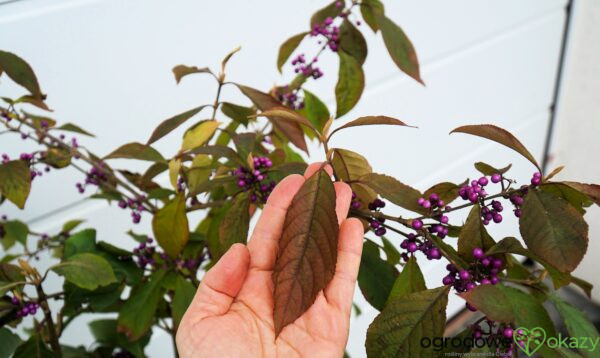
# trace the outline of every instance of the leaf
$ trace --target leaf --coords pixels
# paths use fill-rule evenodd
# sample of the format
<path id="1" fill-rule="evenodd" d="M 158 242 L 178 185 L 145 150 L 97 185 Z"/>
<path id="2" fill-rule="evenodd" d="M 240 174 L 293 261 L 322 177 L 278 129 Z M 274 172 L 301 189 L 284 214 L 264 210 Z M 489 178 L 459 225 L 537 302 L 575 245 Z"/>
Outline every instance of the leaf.
<path id="1" fill-rule="evenodd" d="M 289 38 L 280 46 L 278 54 L 277 63 L 277 68 L 281 74 L 282 67 L 289 58 L 294 51 L 309 32 L 303 32 Z"/>
<path id="2" fill-rule="evenodd" d="M 422 79 L 421 80 L 418 58 L 415 50 L 410 40 L 401 28 L 388 18 L 382 13 L 377 13 L 375 17 L 378 26 L 381 31 L 385 45 L 392 59 L 399 69 L 423 85 L 424 83 Z"/>
<path id="3" fill-rule="evenodd" d="M 187 184 L 190 191 L 192 192 L 196 191 L 196 188 L 201 185 L 208 180 L 212 172 L 211 163 L 212 165 L 212 159 L 208 155 L 200 154 L 195 156 L 192 162 L 192 165 L 186 174 L 187 176 Z"/>
<path id="4" fill-rule="evenodd" d="M 388 298 L 386 302 L 390 302 L 399 298 L 419 291 L 423 291 L 427 289 L 423 275 L 417 262 L 415 256 L 411 256 L 401 272 L 395 281 Z"/>
<path id="5" fill-rule="evenodd" d="M 467 302 L 481 311 L 490 319 L 496 321 L 507 323 L 514 321 L 515 317 L 514 312 L 509 300 L 506 296 L 503 291 L 499 290 L 496 285 L 480 285 L 471 290 L 459 295 L 467 301 Z"/>
<path id="6" fill-rule="evenodd" d="M 52 111 L 44 102 L 44 98 L 40 98 L 30 95 L 24 95 L 19 98 L 19 99 L 14 102 L 17 103 L 27 103 L 47 111 Z"/>
<path id="7" fill-rule="evenodd" d="M 270 118 L 282 119 L 294 122 L 305 126 L 311 129 L 318 135 L 320 135 L 318 131 L 309 120 L 305 118 L 296 112 L 285 107 L 274 107 L 268 110 L 264 111 L 256 116 L 264 116 Z"/>
<path id="8" fill-rule="evenodd" d="M 237 195 L 234 199 L 231 207 L 226 213 L 219 225 L 219 244 L 220 249 L 217 257 L 219 257 L 223 254 L 235 243 L 246 243 L 248 234 L 250 217 L 249 213 L 250 207 L 250 203 L 249 194 L 246 192 Z"/>
<path id="9" fill-rule="evenodd" d="M 105 157 L 104 159 L 116 159 L 114 158 L 133 159 L 155 162 L 164 162 L 165 160 L 162 155 L 151 146 L 135 142 L 134 142 L 123 145 Z"/>
<path id="10" fill-rule="evenodd" d="M 81 134 L 92 137 L 96 137 L 94 135 L 86 131 L 80 127 L 74 124 L 70 123 L 66 123 L 54 129 L 58 130 L 72 132 Z"/>
<path id="11" fill-rule="evenodd" d="M 60 169 L 69 166 L 71 163 L 72 156 L 69 150 L 64 148 L 58 147 L 50 147 L 45 151 L 41 153 L 41 162 L 45 163 L 54 168 Z"/>
<path id="12" fill-rule="evenodd" d="M 562 318 L 570 337 L 591 337 L 591 338 L 600 336 L 600 334 L 593 324 L 586 318 L 585 314 L 578 309 L 562 299 L 555 294 L 548 296 L 553 303 Z M 599 357 L 600 352 L 580 349 L 580 352 L 586 357 Z"/>
<path id="13" fill-rule="evenodd" d="M 13 333 L 8 329 L 3 326 L 0 330 L 0 346 L 2 349 L 0 352 L 0 358 L 9 358 L 20 344 L 21 340 L 17 334 Z"/>
<path id="14" fill-rule="evenodd" d="M 339 60 L 340 60 L 338 76 L 338 80 L 335 89 L 337 110 L 336 108 L 336 118 L 338 118 L 350 111 L 355 106 L 362 94 L 364 87 L 364 74 L 359 62 L 351 56 L 342 51 L 338 51 Z"/>
<path id="15" fill-rule="evenodd" d="M 304 98 L 304 106 L 299 112 L 302 116 L 306 117 L 320 133 L 324 128 L 325 123 L 329 120 L 330 116 L 329 111 L 327 107 L 317 96 L 310 92 L 303 88 Z"/>
<path id="16" fill-rule="evenodd" d="M 207 154 L 211 155 L 215 159 L 219 158 L 224 157 L 242 165 L 245 163 L 240 156 L 232 149 L 228 147 L 220 145 L 213 145 L 209 146 L 199 147 L 189 152 L 189 154 Z"/>
<path id="17" fill-rule="evenodd" d="M 70 232 L 86 220 L 77 219 L 73 219 L 75 220 L 70 220 L 64 223 L 61 230 L 62 233 L 68 233 Z"/>
<path id="18" fill-rule="evenodd" d="M 181 147 L 181 151 L 185 151 L 199 147 L 206 143 L 213 135 L 220 123 L 220 122 L 212 120 L 208 120 L 206 121 L 202 121 L 197 124 L 184 133 L 183 142 Z"/>
<path id="19" fill-rule="evenodd" d="M 42 93 L 37 79 L 33 70 L 27 62 L 18 56 L 12 53 L 0 50 L 0 68 L 16 83 L 28 90 L 35 99 L 43 100 L 45 96 Z"/>
<path id="20" fill-rule="evenodd" d="M 351 56 L 362 66 L 366 60 L 367 54 L 367 44 L 362 34 L 351 22 L 344 18 L 342 25 L 340 27 L 340 42 L 339 46 L 342 51 Z"/>
<path id="21" fill-rule="evenodd" d="M 458 240 L 458 252 L 460 256 L 468 262 L 470 262 L 474 260 L 472 256 L 472 250 L 476 247 L 482 248 L 485 251 L 496 244 L 487 232 L 482 222 L 480 213 L 481 209 L 478 203 L 472 207 L 465 223 L 460 232 Z"/>
<path id="22" fill-rule="evenodd" d="M 70 236 L 65 240 L 63 256 L 64 259 L 67 259 L 77 254 L 84 253 L 94 253 L 96 250 L 96 231 L 93 229 L 86 229 Z"/>
<path id="23" fill-rule="evenodd" d="M 188 75 L 198 73 L 212 73 L 209 68 L 205 67 L 203 68 L 199 68 L 195 66 L 177 65 L 172 70 L 176 80 L 176 83 L 179 84 L 182 78 Z"/>
<path id="24" fill-rule="evenodd" d="M 384 307 L 389 296 L 395 281 L 398 276 L 398 272 L 394 266 L 381 259 L 378 246 L 370 240 L 365 240 L 363 248 L 358 277 L 358 284 L 361 291 L 366 300 L 375 308 L 381 311 Z"/>
<path id="25" fill-rule="evenodd" d="M 184 314 L 192 301 L 194 296 L 196 292 L 196 287 L 190 282 L 178 274 L 176 277 L 175 287 L 172 305 L 172 312 L 174 323 L 177 328 Z"/>
<path id="26" fill-rule="evenodd" d="M 179 193 L 175 198 L 155 213 L 152 222 L 152 226 L 154 235 L 159 244 L 171 258 L 176 258 L 187 243 L 189 239 L 189 231 L 188 220 L 186 215 L 185 196 L 183 193 Z"/>
<path id="27" fill-rule="evenodd" d="M 389 240 L 384 237 L 381 237 L 381 238 L 383 245 L 383 249 L 386 255 L 386 260 L 389 264 L 394 265 L 398 264 L 402 255 L 400 253 L 396 248 Z"/>
<path id="28" fill-rule="evenodd" d="M 297 319 L 312 305 L 319 291 L 323 290 L 334 276 L 337 259 L 337 243 L 339 228 L 335 210 L 336 198 L 333 183 L 325 170 L 321 169 L 307 179 L 294 197 L 286 215 L 273 275 L 274 287 L 274 324 L 276 337 L 281 332 L 283 328 Z"/>
<path id="29" fill-rule="evenodd" d="M 27 341 L 18 346 L 14 352 L 13 358 L 56 358 L 56 356 L 48 347 L 44 342 L 43 338 L 38 334 L 33 334 Z"/>
<path id="30" fill-rule="evenodd" d="M 169 180 L 172 187 L 177 191 L 179 190 L 178 185 L 178 181 L 179 175 L 181 168 L 181 160 L 179 159 L 173 159 L 168 162 L 169 175 Z"/>
<path id="31" fill-rule="evenodd" d="M 543 183 L 539 188 L 543 191 L 550 193 L 565 200 L 575 208 L 582 215 L 586 213 L 585 207 L 592 206 L 593 202 L 589 197 L 580 191 L 566 184 L 562 183 L 557 183 L 551 182 L 549 183 Z"/>
<path id="32" fill-rule="evenodd" d="M 255 114 L 255 110 L 249 107 L 246 107 L 227 102 L 223 102 L 220 108 L 223 113 L 224 114 L 235 121 L 240 123 L 244 125 L 248 125 L 249 117 Z"/>
<path id="33" fill-rule="evenodd" d="M 333 150 L 333 156 L 331 162 L 336 176 L 341 180 L 347 182 L 359 180 L 357 179 L 372 172 L 372 168 L 366 159 L 361 155 L 355 152 L 346 149 L 334 148 Z"/>
<path id="34" fill-rule="evenodd" d="M 485 138 L 494 141 L 514 150 L 523 156 L 536 166 L 541 172 L 541 169 L 534 157 L 519 140 L 506 130 L 491 124 L 483 124 L 479 125 L 467 125 L 459 127 L 451 131 L 450 134 L 455 133 L 465 133 Z"/>
<path id="35" fill-rule="evenodd" d="M 588 226 L 579 212 L 564 199 L 543 191 L 529 190 L 522 208 L 522 215 L 519 221 L 520 232 L 524 240 L 531 251 L 562 272 L 571 272 L 576 268 L 586 252 L 588 243 Z"/>
<path id="36" fill-rule="evenodd" d="M 434 185 L 428 189 L 423 193 L 423 198 L 428 198 L 431 194 L 435 193 L 439 195 L 440 199 L 444 201 L 447 204 L 452 203 L 458 196 L 460 187 L 465 184 L 458 185 L 450 182 L 443 182 Z"/>
<path id="37" fill-rule="evenodd" d="M 417 202 L 421 195 L 419 191 L 409 186 L 402 183 L 390 176 L 374 173 L 363 175 L 359 180 L 359 181 L 369 187 L 380 195 L 394 204 L 414 212 L 422 212 L 423 209 L 419 206 Z"/>
<path id="38" fill-rule="evenodd" d="M 420 291 L 392 300 L 370 325 L 367 331 L 366 348 L 368 357 L 431 357 L 434 352 L 429 348 L 422 347 L 420 340 L 424 337 L 443 337 L 446 317 L 446 309 L 449 287 L 441 287 L 435 289 Z"/>
<path id="39" fill-rule="evenodd" d="M 125 335 L 117 332 L 117 320 L 113 319 L 100 319 L 91 322 L 88 324 L 91 332 L 97 342 L 102 346 L 110 347 L 111 349 L 114 347 L 120 347 L 125 349 L 129 352 L 137 357 L 144 357 L 144 348 L 149 342 L 151 335 L 151 331 L 137 341 L 135 342 L 129 342 Z"/>
<path id="40" fill-rule="evenodd" d="M 11 221 L 6 221 L 2 223 L 4 230 L 4 237 L 0 239 L 4 246 L 4 241 L 15 242 L 15 241 L 21 243 L 25 247 L 27 247 L 27 238 L 29 234 L 29 229 L 27 225 L 21 221 L 17 220 L 13 220 Z"/>
<path id="41" fill-rule="evenodd" d="M 505 167 L 501 169 L 497 169 L 486 163 L 482 162 L 476 162 L 474 165 L 477 170 L 483 174 L 487 176 L 490 176 L 494 174 L 503 174 L 507 172 L 512 166 L 512 164 L 510 164 Z"/>
<path id="42" fill-rule="evenodd" d="M 116 278 L 110 264 L 103 258 L 97 255 L 89 253 L 81 253 L 71 256 L 66 260 L 50 268 L 58 274 L 65 277 L 66 280 L 82 288 L 90 290 L 116 282 Z"/>
<path id="43" fill-rule="evenodd" d="M 308 153 L 308 150 L 303 131 L 299 124 L 295 122 L 283 120 L 278 117 L 268 117 L 273 126 L 298 148 Z M 244 95 L 250 99 L 261 111 L 265 111 L 275 107 L 282 107 L 282 104 L 270 95 L 257 90 L 253 88 L 241 85 L 237 85 Z"/>
<path id="44" fill-rule="evenodd" d="M 361 14 L 365 22 L 373 31 L 373 32 L 377 32 L 379 30 L 379 26 L 376 19 L 378 16 L 382 16 L 385 12 L 383 3 L 378 0 L 363 0 L 360 4 L 360 8 Z"/>
<path id="45" fill-rule="evenodd" d="M 364 116 L 349 122 L 342 126 L 333 130 L 329 136 L 329 139 L 336 132 L 345 128 L 360 126 L 371 125 L 392 125 L 412 127 L 415 128 L 415 127 L 408 125 L 401 121 L 397 119 L 391 117 L 383 116 Z"/>
<path id="46" fill-rule="evenodd" d="M 558 174 L 563 170 L 565 166 L 559 166 L 555 168 L 552 171 L 544 177 L 542 181 L 544 182 L 548 181 Z"/>
<path id="47" fill-rule="evenodd" d="M 596 184 L 589 184 L 574 182 L 566 181 L 562 183 L 567 185 L 575 189 L 588 196 L 595 204 L 600 206 L 600 185 Z"/>
<path id="48" fill-rule="evenodd" d="M 203 105 L 179 114 L 175 116 L 165 120 L 158 125 L 154 130 L 151 136 L 147 142 L 148 145 L 154 143 L 159 139 L 163 137 L 178 127 L 192 117 L 198 113 L 207 106 Z"/>
<path id="49" fill-rule="evenodd" d="M 31 179 L 29 167 L 24 161 L 18 160 L 14 160 L 0 165 L 0 193 L 22 210 L 24 207 L 30 191 L 31 185 Z"/>
<path id="50" fill-rule="evenodd" d="M 342 11 L 344 7 L 337 7 L 337 0 L 336 0 L 314 13 L 310 19 L 310 23 L 311 29 L 316 25 L 321 25 L 327 17 L 336 18 Z"/>
<path id="51" fill-rule="evenodd" d="M 220 76 L 224 76 L 225 70 L 225 68 L 227 64 L 234 54 L 235 54 L 241 50 L 241 48 L 242 47 L 238 46 L 225 56 L 221 63 L 221 72 Z"/>
<path id="52" fill-rule="evenodd" d="M 144 336 L 151 327 L 155 319 L 155 313 L 163 294 L 162 282 L 165 277 L 165 270 L 160 270 L 152 274 L 149 282 L 143 283 L 134 289 L 129 298 L 123 305 L 119 312 L 117 328 L 118 332 L 124 333 L 130 341 L 135 341 Z"/>

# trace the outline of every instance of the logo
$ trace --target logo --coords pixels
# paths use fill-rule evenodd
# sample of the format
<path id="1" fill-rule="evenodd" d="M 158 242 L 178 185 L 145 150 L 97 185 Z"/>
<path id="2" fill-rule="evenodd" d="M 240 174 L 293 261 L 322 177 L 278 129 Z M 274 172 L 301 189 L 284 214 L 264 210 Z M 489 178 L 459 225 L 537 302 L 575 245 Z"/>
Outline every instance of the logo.
<path id="1" fill-rule="evenodd" d="M 529 356 L 533 355 L 544 343 L 546 339 L 546 334 L 545 330 L 539 327 L 536 327 L 530 330 L 524 327 L 521 327 L 513 331 L 513 338 L 517 346 L 522 350 Z"/>

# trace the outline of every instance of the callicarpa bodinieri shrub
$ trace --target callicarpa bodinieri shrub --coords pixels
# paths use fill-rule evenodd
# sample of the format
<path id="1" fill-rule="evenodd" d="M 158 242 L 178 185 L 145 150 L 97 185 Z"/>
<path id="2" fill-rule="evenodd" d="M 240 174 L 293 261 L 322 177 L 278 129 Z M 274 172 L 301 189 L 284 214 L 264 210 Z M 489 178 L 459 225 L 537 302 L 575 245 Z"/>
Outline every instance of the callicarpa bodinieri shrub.
<path id="1" fill-rule="evenodd" d="M 590 295 L 592 285 L 571 274 L 586 253 L 589 228 L 583 218 L 586 206 L 600 203 L 600 185 L 552 180 L 561 168 L 546 174 L 526 147 L 509 132 L 493 125 L 465 125 L 451 131 L 481 137 L 513 149 L 532 164 L 531 178 L 513 178 L 509 166 L 497 169 L 481 161 L 474 164 L 478 174 L 462 183 L 442 182 L 422 192 L 388 175 L 373 172 L 366 157 L 347 149 L 330 147 L 329 141 L 339 131 L 366 125 L 408 126 L 404 122 L 382 115 L 339 119 L 358 104 L 365 82 L 362 67 L 368 52 L 362 30 L 380 34 L 392 60 L 404 74 L 423 84 L 415 49 L 401 28 L 386 16 L 384 6 L 379 0 L 336 1 L 314 13 L 306 30 L 286 40 L 280 48 L 276 66 L 297 73 L 292 82 L 261 91 L 226 78 L 226 66 L 236 50 L 224 57 L 219 70 L 182 65 L 172 68 L 176 82 L 193 80 L 193 75 L 214 77 L 216 99 L 162 121 L 144 143 L 130 142 L 107 154 L 91 153 L 84 145 L 94 136 L 74 123 L 60 124 L 46 114 L 49 108 L 35 74 L 25 60 L 10 52 L 0 51 L 0 80 L 12 80 L 27 92 L 19 98 L 3 98 L 0 112 L 1 135 L 17 135 L 38 149 L 15 156 L 3 153 L 0 168 L 0 203 L 27 210 L 27 197 L 37 178 L 71 166 L 82 174 L 69 184 L 92 200 L 106 200 L 118 215 L 130 215 L 133 228 L 127 234 L 138 245 L 131 251 L 104 242 L 93 229 L 81 229 L 81 220 L 67 221 L 59 232 L 35 232 L 17 218 L 1 217 L 0 238 L 4 251 L 0 266 L 0 348 L 3 354 L 18 357 L 142 357 L 154 328 L 164 329 L 174 336 L 204 272 L 235 243 L 246 243 L 251 218 L 260 211 L 276 184 L 286 175 L 305 172 L 306 164 L 300 152 L 308 154 L 307 141 L 318 141 L 324 153 L 310 157 L 331 165 L 334 180 L 322 169 L 307 180 L 294 199 L 286 219 L 273 276 L 275 298 L 273 320 L 277 335 L 307 310 L 335 272 L 338 225 L 336 218 L 333 180 L 348 183 L 353 191 L 350 214 L 364 222 L 365 240 L 358 282 L 365 299 L 380 312 L 368 329 L 365 347 L 370 357 L 431 357 L 446 353 L 493 352 L 515 357 L 520 348 L 528 354 L 535 350 L 544 357 L 578 356 L 578 352 L 552 348 L 543 342 L 534 347 L 540 327 L 548 337 L 556 337 L 556 330 L 543 303 L 552 302 L 572 336 L 598 334 L 582 314 L 557 296 L 553 291 L 573 283 Z M 469 310 L 480 312 L 480 319 L 457 336 L 487 343 L 482 346 L 444 346 L 441 352 L 423 344 L 422 337 L 443 337 L 446 321 L 446 307 L 449 294 L 461 296 Z M 305 83 L 335 74 L 318 66 L 322 55 L 339 58 L 334 113 L 316 95 L 303 88 Z M 83 348 L 61 345 L 61 336 L 70 323 L 82 313 L 114 314 L 88 323 L 96 341 Z M 419 265 L 429 259 L 447 262 L 447 274 L 436 287 L 426 287 Z M 187 126 L 180 148 L 163 155 L 152 145 L 180 126 Z M 514 237 L 493 238 L 485 227 L 502 224 L 506 215 L 518 216 L 519 230 Z M 118 158 L 148 162 L 147 169 L 139 173 L 113 167 L 110 160 Z M 230 103 L 221 94 L 224 86 L 236 88 L 249 99 L 246 103 Z M 152 236 L 137 234 L 134 226 L 144 217 L 152 217 Z M 36 269 L 36 257 L 50 251 L 56 261 L 46 270 Z M 45 280 L 53 274 L 65 278 L 61 290 L 50 292 Z M 465 222 L 452 222 L 447 214 L 461 210 L 469 213 Z M 385 214 L 390 205 L 413 213 L 400 216 Z M 297 53 L 300 42 L 315 44 L 312 53 Z M 161 186 L 156 179 L 162 173 L 168 174 L 170 185 Z M 188 214 L 203 210 L 203 218 L 194 222 Z M 487 344 L 500 339 L 509 339 L 506 345 Z M 49 301 L 59 302 L 59 310 L 50 310 Z M 534 267 L 522 264 L 524 257 L 537 263 Z"/>

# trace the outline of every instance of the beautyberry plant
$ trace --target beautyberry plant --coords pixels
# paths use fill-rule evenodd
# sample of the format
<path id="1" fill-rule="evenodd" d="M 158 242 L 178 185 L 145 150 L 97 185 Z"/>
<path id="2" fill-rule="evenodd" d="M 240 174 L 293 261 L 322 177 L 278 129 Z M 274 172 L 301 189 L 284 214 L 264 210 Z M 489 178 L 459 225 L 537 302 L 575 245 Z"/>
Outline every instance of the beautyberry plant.
<path id="1" fill-rule="evenodd" d="M 552 292 L 566 285 L 577 285 L 590 296 L 592 285 L 571 274 L 586 254 L 589 228 L 583 218 L 587 206 L 600 203 L 600 185 L 552 180 L 562 167 L 546 174 L 518 138 L 494 125 L 465 125 L 451 131 L 483 137 L 515 150 L 534 166 L 531 178 L 520 185 L 509 173 L 511 165 L 499 169 L 482 162 L 474 163 L 478 174 L 462 183 L 441 182 L 422 192 L 393 177 L 374 172 L 363 155 L 343 148 L 330 148 L 330 140 L 339 130 L 366 125 L 407 126 L 404 122 L 384 115 L 360 117 L 337 125 L 339 119 L 357 105 L 364 88 L 363 66 L 368 50 L 362 31 L 380 32 L 391 59 L 403 73 L 422 83 L 416 51 L 403 30 L 386 16 L 384 5 L 378 0 L 337 0 L 312 15 L 307 30 L 290 38 L 280 46 L 276 65 L 281 72 L 289 61 L 295 78 L 264 92 L 226 79 L 226 66 L 237 50 L 225 56 L 217 73 L 206 67 L 179 65 L 172 68 L 176 82 L 195 74 L 211 76 L 216 82 L 215 100 L 166 119 L 157 126 L 146 143 L 130 142 L 103 156 L 91 152 L 84 145 L 93 135 L 73 123 L 60 124 L 40 111 L 51 111 L 32 68 L 20 56 L 0 50 L 0 77 L 18 83 L 27 93 L 17 98 L 2 97 L 0 135 L 17 135 L 33 149 L 18 153 L 3 153 L 0 168 L 0 203 L 26 209 L 27 196 L 39 177 L 70 166 L 81 173 L 68 184 L 91 200 L 104 200 L 137 225 L 143 217 L 152 218 L 152 235 L 129 231 L 126 235 L 138 243 L 131 251 L 103 242 L 94 228 L 80 229 L 82 220 L 67 221 L 58 232 L 39 233 L 17 218 L 0 217 L 0 240 L 4 250 L 0 265 L 0 350 L 16 357 L 88 356 L 93 357 L 142 357 L 154 328 L 162 328 L 175 338 L 182 317 L 192 299 L 202 276 L 234 243 L 246 243 L 250 219 L 260 211 L 276 184 L 285 176 L 306 170 L 307 141 L 317 141 L 325 151 L 320 159 L 332 167 L 334 180 L 348 183 L 353 190 L 350 213 L 364 223 L 365 239 L 358 284 L 367 301 L 380 312 L 367 330 L 366 351 L 372 357 L 434 357 L 439 353 L 420 344 L 423 337 L 441 337 L 445 331 L 448 294 L 460 295 L 469 310 L 479 312 L 479 319 L 458 336 L 490 341 L 503 337 L 524 343 L 525 333 L 520 327 L 542 327 L 550 338 L 557 333 L 544 305 L 547 300 L 555 305 L 573 336 L 583 329 L 597 333 L 589 321 Z M 277 335 L 307 310 L 335 272 L 338 227 L 332 178 L 321 169 L 306 181 L 289 208 L 273 277 L 275 299 L 273 317 Z M 318 66 L 321 55 L 338 57 L 335 114 L 304 85 L 331 74 Z M 60 343 L 69 323 L 84 313 L 114 315 L 88 323 L 97 344 L 77 348 Z M 187 128 L 176 154 L 163 155 L 151 145 L 206 111 L 207 115 Z M 436 287 L 427 288 L 418 263 L 427 260 L 442 261 L 448 273 Z M 518 237 L 493 238 L 485 227 L 503 224 L 507 214 L 519 219 Z M 114 167 L 110 161 L 118 158 L 147 162 L 147 168 L 140 173 Z M 221 97 L 224 86 L 236 88 L 250 100 L 244 104 L 231 103 Z M 62 288 L 49 293 L 48 276 L 63 276 Z M 50 251 L 56 264 L 37 266 L 36 259 Z M 540 351 L 545 358 L 566 355 L 543 344 Z M 469 211 L 465 222 L 450 221 L 450 212 Z M 500 354 L 516 356 L 517 342 L 497 350 Z M 472 347 L 445 347 L 443 353 L 471 353 Z M 313 53 L 296 51 L 302 41 L 315 44 Z M 406 216 L 389 215 L 391 206 L 405 209 Z M 161 186 L 157 177 L 164 173 L 170 184 Z M 523 257 L 536 262 L 534 266 L 523 265 Z M 203 210 L 202 220 L 189 214 Z M 302 219 L 290 226 L 293 215 Z M 291 261 L 311 264 L 287 265 Z"/>

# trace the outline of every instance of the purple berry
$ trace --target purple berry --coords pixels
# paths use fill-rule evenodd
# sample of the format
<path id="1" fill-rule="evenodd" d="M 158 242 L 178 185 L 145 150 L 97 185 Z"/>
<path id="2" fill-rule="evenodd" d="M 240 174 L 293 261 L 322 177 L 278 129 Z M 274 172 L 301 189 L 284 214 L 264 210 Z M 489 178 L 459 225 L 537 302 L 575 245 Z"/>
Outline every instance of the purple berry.
<path id="1" fill-rule="evenodd" d="M 472 250 L 472 254 L 474 258 L 478 260 L 483 258 L 484 256 L 484 252 L 481 248 L 477 247 L 476 247 Z"/>
<path id="2" fill-rule="evenodd" d="M 469 291 L 473 290 L 476 286 L 476 284 L 472 282 L 468 282 L 465 286 L 466 290 Z"/>
<path id="3" fill-rule="evenodd" d="M 482 285 L 487 285 L 491 284 L 491 281 L 487 278 L 485 278 L 480 281 Z"/>
<path id="4" fill-rule="evenodd" d="M 423 222 L 419 219 L 414 219 L 411 224 L 412 228 L 416 230 L 420 230 L 423 226 Z"/>
<path id="5" fill-rule="evenodd" d="M 459 273 L 459 277 L 463 280 L 469 280 L 471 278 L 471 274 L 466 270 L 461 270 Z"/>
<path id="6" fill-rule="evenodd" d="M 467 309 L 473 312 L 476 312 L 477 310 L 477 308 L 467 302 L 466 305 Z"/>
<path id="7" fill-rule="evenodd" d="M 494 276 L 495 277 L 490 278 L 492 279 L 490 280 L 492 285 L 495 285 L 499 283 L 499 278 Z"/>
<path id="8" fill-rule="evenodd" d="M 489 266 L 491 262 L 489 258 L 485 257 L 481 260 L 482 265 L 485 267 Z"/>
<path id="9" fill-rule="evenodd" d="M 407 251 L 411 253 L 415 252 L 417 249 L 417 244 L 413 242 L 409 242 L 407 245 Z"/>
<path id="10" fill-rule="evenodd" d="M 535 186 L 539 186 L 541 183 L 541 178 L 537 177 L 533 177 L 531 180 L 531 184 Z"/>
<path id="11" fill-rule="evenodd" d="M 375 235 L 380 236 L 381 236 L 385 235 L 386 231 L 386 228 L 384 227 L 379 227 L 379 228 L 375 230 Z"/>
<path id="12" fill-rule="evenodd" d="M 505 327 L 503 331 L 503 333 L 504 337 L 509 338 L 513 338 L 514 330 L 510 327 Z"/>
<path id="13" fill-rule="evenodd" d="M 493 216 L 493 220 L 495 223 L 499 223 L 502 222 L 503 218 L 501 214 L 497 213 L 496 212 Z"/>
<path id="14" fill-rule="evenodd" d="M 441 257 L 441 253 L 439 249 L 435 247 L 429 251 L 429 258 L 435 260 L 440 259 Z"/>
<path id="15" fill-rule="evenodd" d="M 450 285 L 454 283 L 454 277 L 453 277 L 449 275 L 447 276 L 445 276 L 442 281 L 443 285 Z"/>
<path id="16" fill-rule="evenodd" d="M 502 260 L 498 259 L 493 259 L 492 263 L 492 267 L 497 269 L 501 268 L 503 264 Z"/>
<path id="17" fill-rule="evenodd" d="M 478 184 L 481 186 L 486 186 L 488 184 L 488 180 L 485 176 L 480 178 L 479 177 Z"/>
<path id="18" fill-rule="evenodd" d="M 418 205 L 422 206 L 424 204 L 425 200 L 425 199 L 421 197 L 421 199 L 420 197 L 417 201 Z"/>
<path id="19" fill-rule="evenodd" d="M 492 183 L 499 183 L 501 181 L 502 177 L 501 175 L 496 173 L 491 176 L 491 179 Z"/>

